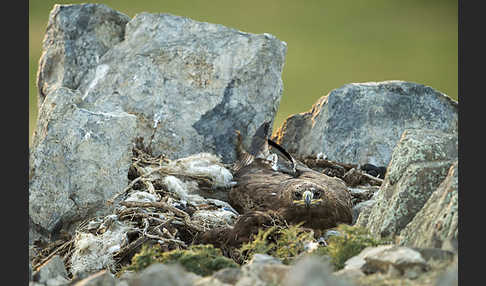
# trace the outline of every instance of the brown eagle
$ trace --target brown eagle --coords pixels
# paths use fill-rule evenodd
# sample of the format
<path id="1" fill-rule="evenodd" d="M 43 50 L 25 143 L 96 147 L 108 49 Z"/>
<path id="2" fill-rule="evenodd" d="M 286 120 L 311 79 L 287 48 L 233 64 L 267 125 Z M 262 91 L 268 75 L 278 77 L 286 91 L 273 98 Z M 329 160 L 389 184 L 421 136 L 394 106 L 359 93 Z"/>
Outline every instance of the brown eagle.
<path id="1" fill-rule="evenodd" d="M 282 147 L 268 138 L 269 122 L 265 122 L 260 127 L 253 138 L 249 153 L 243 148 L 241 135 L 237 130 L 237 150 L 238 160 L 233 167 L 234 179 L 237 183 L 229 192 L 229 203 L 241 214 L 232 228 L 224 229 L 214 229 L 202 235 L 203 241 L 208 242 L 218 240 L 217 245 L 228 245 L 237 246 L 244 242 L 248 242 L 253 234 L 257 233 L 258 229 L 267 227 L 276 221 L 284 221 L 289 224 L 303 223 L 303 227 L 312 228 L 318 236 L 323 230 L 335 227 L 339 223 L 352 224 L 352 207 L 351 196 L 344 182 L 337 178 L 331 177 L 313 170 L 296 160 Z M 270 154 L 269 145 L 280 152 L 287 159 L 281 161 L 276 154 Z"/>

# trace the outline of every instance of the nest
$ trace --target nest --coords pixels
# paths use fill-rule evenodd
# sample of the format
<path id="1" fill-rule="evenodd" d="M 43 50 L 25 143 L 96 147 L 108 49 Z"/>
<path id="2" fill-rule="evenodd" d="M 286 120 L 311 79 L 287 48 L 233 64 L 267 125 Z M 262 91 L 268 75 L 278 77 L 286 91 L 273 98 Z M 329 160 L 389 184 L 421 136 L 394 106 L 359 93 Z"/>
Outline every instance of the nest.
<path id="1" fill-rule="evenodd" d="M 82 275 L 82 269 L 90 271 L 89 267 L 108 268 L 113 273 L 118 273 L 145 244 L 156 244 L 165 251 L 187 249 L 191 246 L 211 237 L 211 230 L 227 229 L 229 232 L 239 215 L 224 199 L 228 191 L 234 184 L 229 166 L 220 163 L 219 158 L 211 154 L 203 153 L 176 160 L 169 160 L 165 155 L 153 156 L 150 147 L 144 146 L 142 138 L 138 138 L 134 144 L 132 161 L 128 174 L 129 184 L 106 203 L 116 206 L 113 214 L 103 217 L 97 217 L 81 222 L 73 235 L 64 234 L 61 238 L 49 244 L 35 243 L 37 254 L 32 260 L 34 272 L 56 254 L 62 257 L 70 278 Z M 301 161 L 313 169 L 342 179 L 350 186 L 365 182 L 371 185 L 380 185 L 382 180 L 361 172 L 357 166 L 342 164 L 322 159 L 306 158 Z M 225 255 L 240 263 L 241 255 L 223 244 L 219 245 Z M 210 243 L 217 245 L 219 234 Z"/>

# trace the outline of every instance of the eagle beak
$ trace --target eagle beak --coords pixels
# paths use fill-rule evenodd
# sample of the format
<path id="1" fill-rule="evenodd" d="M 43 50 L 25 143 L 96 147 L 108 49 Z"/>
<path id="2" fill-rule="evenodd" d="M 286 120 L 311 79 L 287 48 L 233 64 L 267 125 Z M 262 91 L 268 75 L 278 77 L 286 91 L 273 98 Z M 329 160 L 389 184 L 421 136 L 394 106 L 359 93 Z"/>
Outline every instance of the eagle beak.
<path id="1" fill-rule="evenodd" d="M 312 192 L 307 190 L 303 193 L 303 197 L 306 207 L 310 208 L 311 201 L 313 197 L 313 193 Z"/>

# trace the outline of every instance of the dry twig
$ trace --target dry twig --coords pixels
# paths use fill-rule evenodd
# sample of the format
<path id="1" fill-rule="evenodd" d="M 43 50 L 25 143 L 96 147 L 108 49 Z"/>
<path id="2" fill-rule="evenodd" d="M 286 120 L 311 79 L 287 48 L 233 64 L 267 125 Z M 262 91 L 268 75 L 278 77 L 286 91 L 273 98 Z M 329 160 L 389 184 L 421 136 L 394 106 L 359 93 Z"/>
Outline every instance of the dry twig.
<path id="1" fill-rule="evenodd" d="M 160 201 L 158 202 L 121 202 L 120 204 L 127 207 L 140 207 L 145 208 L 150 207 L 161 208 L 168 211 L 172 212 L 176 215 L 183 218 L 185 224 L 189 227 L 196 231 L 201 232 L 207 230 L 203 228 L 202 229 L 199 225 L 192 223 L 192 222 L 189 215 L 185 212 L 164 202 Z"/>

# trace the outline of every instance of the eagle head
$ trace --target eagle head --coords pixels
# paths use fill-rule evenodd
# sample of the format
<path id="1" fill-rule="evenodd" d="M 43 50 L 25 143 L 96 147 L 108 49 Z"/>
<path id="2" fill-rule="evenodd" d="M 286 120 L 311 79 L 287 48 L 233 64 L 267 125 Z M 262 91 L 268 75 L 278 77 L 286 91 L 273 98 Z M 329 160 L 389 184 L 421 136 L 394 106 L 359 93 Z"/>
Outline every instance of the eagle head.
<path id="1" fill-rule="evenodd" d="M 309 184 L 306 184 L 299 187 L 294 193 L 293 197 L 293 201 L 294 205 L 299 206 L 303 206 L 306 208 L 310 208 L 314 205 L 313 204 L 317 203 L 322 200 L 322 195 L 324 191 L 322 188 L 314 185 L 309 186 Z"/>

